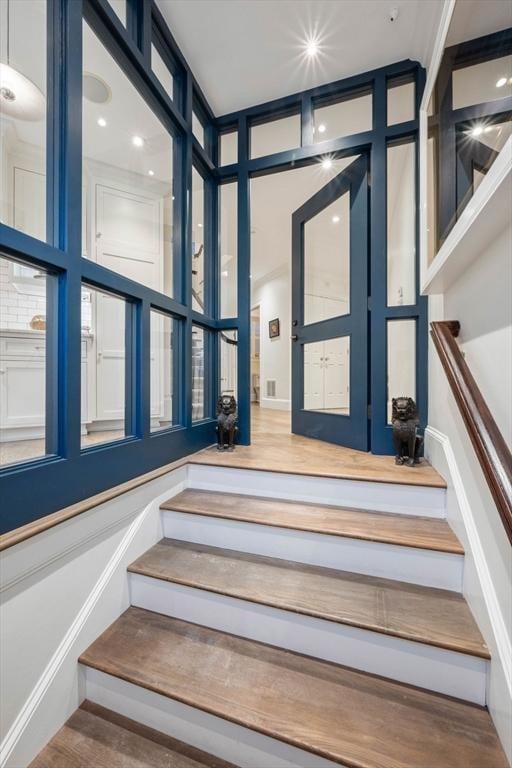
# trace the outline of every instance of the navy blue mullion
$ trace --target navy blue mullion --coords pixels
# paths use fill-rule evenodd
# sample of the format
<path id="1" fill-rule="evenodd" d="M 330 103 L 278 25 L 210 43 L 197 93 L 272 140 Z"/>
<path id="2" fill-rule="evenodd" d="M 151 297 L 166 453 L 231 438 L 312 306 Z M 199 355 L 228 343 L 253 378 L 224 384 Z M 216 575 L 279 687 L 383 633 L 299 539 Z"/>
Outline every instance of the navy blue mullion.
<path id="1" fill-rule="evenodd" d="M 250 412 L 250 376 L 251 372 L 250 349 L 250 319 L 251 297 L 250 270 L 250 183 L 247 160 L 249 155 L 249 125 L 246 117 L 242 114 L 238 121 L 238 187 L 237 191 L 238 207 L 238 229 L 237 246 L 238 260 L 237 283 L 238 329 L 237 365 L 239 432 L 239 443 L 246 445 L 250 444 L 251 433 Z"/>

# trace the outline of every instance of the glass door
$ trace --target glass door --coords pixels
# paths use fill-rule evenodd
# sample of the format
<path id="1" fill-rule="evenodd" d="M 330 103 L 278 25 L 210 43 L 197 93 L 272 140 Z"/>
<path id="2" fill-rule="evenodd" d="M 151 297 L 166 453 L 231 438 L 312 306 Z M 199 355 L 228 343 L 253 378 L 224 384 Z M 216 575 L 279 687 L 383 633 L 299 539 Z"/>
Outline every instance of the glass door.
<path id="1" fill-rule="evenodd" d="M 292 214 L 292 432 L 361 450 L 368 450 L 368 194 L 367 159 L 362 155 Z"/>

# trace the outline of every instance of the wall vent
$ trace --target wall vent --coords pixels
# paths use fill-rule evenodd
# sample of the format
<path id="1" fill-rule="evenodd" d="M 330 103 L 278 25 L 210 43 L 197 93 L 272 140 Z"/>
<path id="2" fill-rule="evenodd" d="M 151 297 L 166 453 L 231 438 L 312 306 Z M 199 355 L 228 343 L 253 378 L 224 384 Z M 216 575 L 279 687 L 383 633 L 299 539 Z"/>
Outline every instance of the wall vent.
<path id="1" fill-rule="evenodd" d="M 266 382 L 266 396 L 269 397 L 275 397 L 276 395 L 276 380 L 271 379 L 267 379 Z"/>

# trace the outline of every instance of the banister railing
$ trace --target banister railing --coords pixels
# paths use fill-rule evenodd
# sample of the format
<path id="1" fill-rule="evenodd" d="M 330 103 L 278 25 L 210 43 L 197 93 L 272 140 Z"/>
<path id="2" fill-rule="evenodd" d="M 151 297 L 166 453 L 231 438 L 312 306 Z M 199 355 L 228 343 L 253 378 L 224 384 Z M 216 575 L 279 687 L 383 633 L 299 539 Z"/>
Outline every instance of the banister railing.
<path id="1" fill-rule="evenodd" d="M 464 421 L 508 537 L 512 544 L 512 455 L 467 364 L 456 340 L 460 330 L 459 321 L 438 321 L 431 323 L 431 335 L 461 414 Z"/>

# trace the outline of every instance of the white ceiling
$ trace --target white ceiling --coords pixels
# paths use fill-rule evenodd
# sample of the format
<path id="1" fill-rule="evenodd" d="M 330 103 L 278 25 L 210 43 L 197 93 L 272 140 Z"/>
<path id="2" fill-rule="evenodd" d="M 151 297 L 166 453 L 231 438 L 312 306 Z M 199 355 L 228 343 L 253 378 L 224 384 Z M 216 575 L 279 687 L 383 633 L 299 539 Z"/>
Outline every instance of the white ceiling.
<path id="1" fill-rule="evenodd" d="M 217 116 L 408 58 L 426 63 L 442 8 L 442 0 L 327 0 L 157 0 L 158 5 L 214 112 Z M 305 40 L 314 35 L 320 43 L 320 53 L 315 61 L 307 60 L 304 54 Z M 397 8 L 399 13 L 396 22 L 389 21 L 390 10 Z"/>

